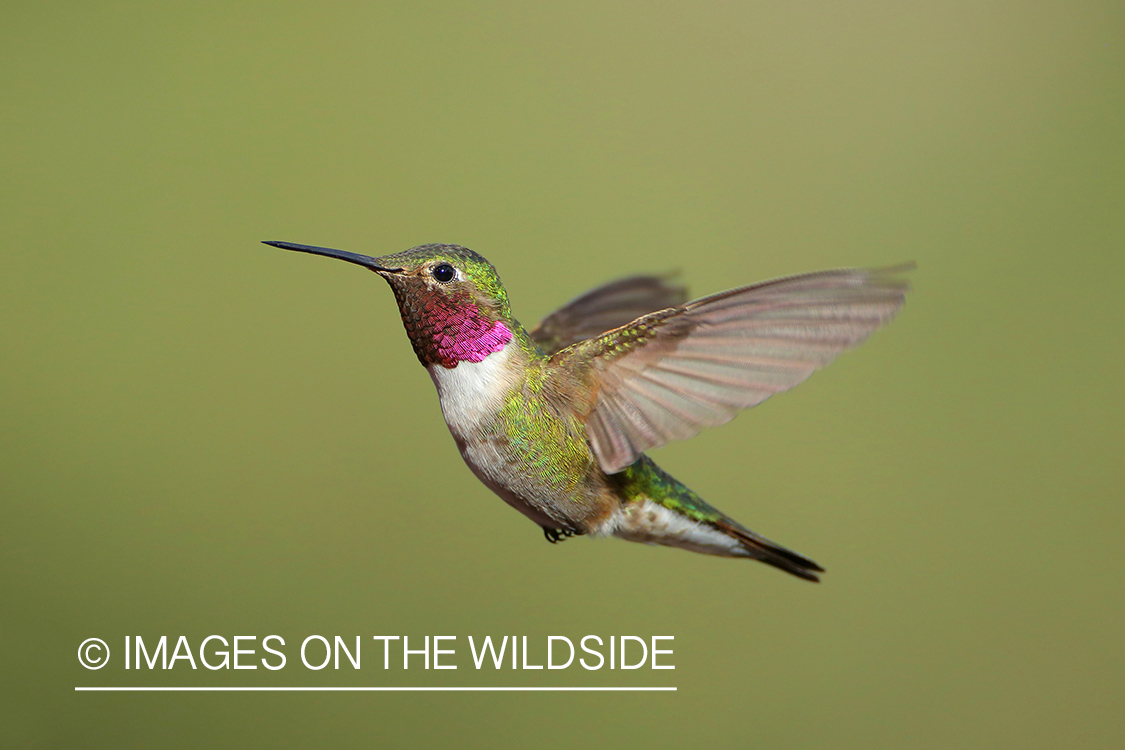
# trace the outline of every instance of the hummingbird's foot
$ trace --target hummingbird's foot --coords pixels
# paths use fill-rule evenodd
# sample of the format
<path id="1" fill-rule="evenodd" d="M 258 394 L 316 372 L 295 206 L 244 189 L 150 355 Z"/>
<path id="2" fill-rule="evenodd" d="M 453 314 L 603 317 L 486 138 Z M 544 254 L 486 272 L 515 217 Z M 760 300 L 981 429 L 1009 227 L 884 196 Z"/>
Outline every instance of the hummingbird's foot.
<path id="1" fill-rule="evenodd" d="M 542 527 L 544 535 L 548 542 L 555 544 L 576 535 L 580 535 L 583 533 L 566 529 L 559 529 L 547 527 Z"/>

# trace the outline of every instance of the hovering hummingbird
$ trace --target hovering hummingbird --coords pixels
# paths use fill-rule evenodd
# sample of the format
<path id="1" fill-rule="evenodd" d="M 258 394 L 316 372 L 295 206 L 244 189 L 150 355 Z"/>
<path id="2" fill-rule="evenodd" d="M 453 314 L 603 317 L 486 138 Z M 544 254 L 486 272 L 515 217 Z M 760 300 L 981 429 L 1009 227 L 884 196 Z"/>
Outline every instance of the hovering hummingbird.
<path id="1" fill-rule="evenodd" d="M 267 241 L 274 247 L 336 258 L 368 268 L 390 283 L 414 351 L 436 385 L 443 414 L 465 463 L 488 488 L 540 526 L 551 543 L 576 535 L 611 536 L 721 556 L 755 559 L 812 582 L 823 569 L 815 562 L 759 535 L 720 512 L 661 469 L 643 452 L 732 419 L 740 411 L 797 385 L 844 350 L 857 345 L 901 310 L 907 285 L 900 277 L 910 266 L 872 270 L 844 269 L 794 276 L 742 287 L 686 303 L 686 290 L 661 277 L 638 276 L 609 283 L 571 301 L 529 333 L 513 317 L 506 292 L 494 267 L 479 254 L 459 245 L 431 244 L 380 257 L 285 242 Z"/>

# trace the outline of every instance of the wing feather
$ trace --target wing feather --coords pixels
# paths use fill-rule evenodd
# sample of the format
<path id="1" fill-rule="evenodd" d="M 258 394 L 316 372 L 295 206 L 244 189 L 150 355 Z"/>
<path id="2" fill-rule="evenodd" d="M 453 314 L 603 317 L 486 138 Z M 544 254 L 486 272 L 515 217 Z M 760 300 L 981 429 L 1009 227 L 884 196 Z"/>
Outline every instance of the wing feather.
<path id="1" fill-rule="evenodd" d="M 685 286 L 673 283 L 670 276 L 634 276 L 611 282 L 582 295 L 548 316 L 530 333 L 531 338 L 548 354 L 552 354 L 579 341 L 585 340 L 626 324 L 648 313 L 681 305 L 688 300 Z"/>
<path id="2" fill-rule="evenodd" d="M 553 362 L 588 384 L 596 394 L 586 418 L 588 439 L 603 469 L 612 474 L 632 464 L 643 451 L 697 434 L 701 429 L 728 421 L 741 411 L 795 386 L 843 351 L 859 344 L 901 309 L 908 286 L 901 276 L 910 266 L 882 269 L 845 269 L 790 277 L 720 293 L 677 307 L 647 314 L 623 326 L 565 348 L 554 355 Z"/>

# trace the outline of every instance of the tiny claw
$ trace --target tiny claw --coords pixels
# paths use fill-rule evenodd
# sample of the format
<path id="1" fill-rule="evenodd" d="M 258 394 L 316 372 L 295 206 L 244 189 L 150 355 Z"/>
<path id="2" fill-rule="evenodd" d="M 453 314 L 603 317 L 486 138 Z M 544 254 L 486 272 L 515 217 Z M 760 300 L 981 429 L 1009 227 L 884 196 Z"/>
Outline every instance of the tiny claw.
<path id="1" fill-rule="evenodd" d="M 555 544 L 576 535 L 580 535 L 584 532 L 579 532 L 567 529 L 558 529 L 547 527 L 542 527 L 544 535 L 548 542 Z"/>

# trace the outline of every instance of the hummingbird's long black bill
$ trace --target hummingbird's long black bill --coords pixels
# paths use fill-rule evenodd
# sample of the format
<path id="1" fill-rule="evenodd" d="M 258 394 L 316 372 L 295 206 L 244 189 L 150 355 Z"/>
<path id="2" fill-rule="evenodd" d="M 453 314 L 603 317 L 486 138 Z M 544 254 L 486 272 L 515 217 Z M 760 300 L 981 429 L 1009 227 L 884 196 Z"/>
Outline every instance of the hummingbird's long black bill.
<path id="1" fill-rule="evenodd" d="M 377 272 L 386 272 L 395 273 L 403 271 L 403 268 L 388 268 L 378 265 L 375 258 L 345 251 L 321 247 L 278 241 L 263 241 L 264 244 L 283 249 L 330 257 L 363 266 Z"/>

